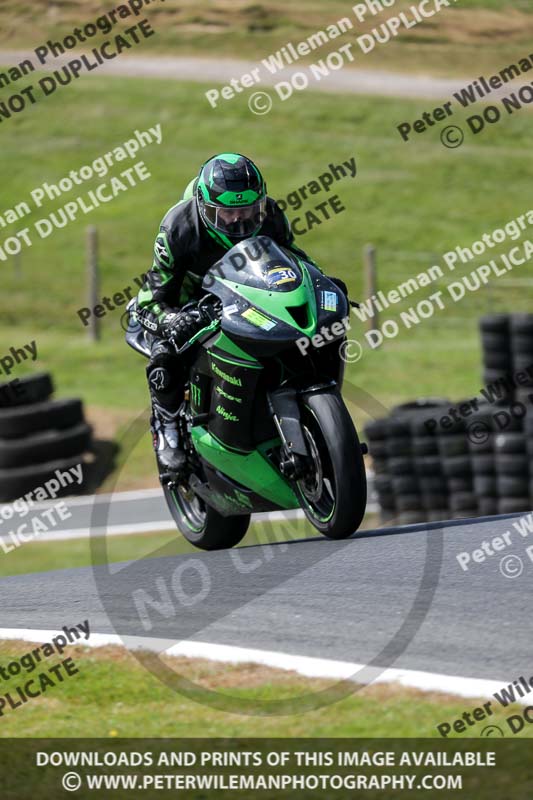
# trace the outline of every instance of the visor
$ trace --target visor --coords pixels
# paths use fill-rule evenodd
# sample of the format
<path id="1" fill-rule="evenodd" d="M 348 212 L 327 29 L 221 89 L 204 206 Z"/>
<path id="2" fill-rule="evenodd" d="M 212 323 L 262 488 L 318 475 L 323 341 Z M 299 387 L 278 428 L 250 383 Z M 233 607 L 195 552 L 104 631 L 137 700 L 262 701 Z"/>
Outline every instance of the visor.
<path id="1" fill-rule="evenodd" d="M 251 205 L 239 207 L 218 206 L 204 201 L 203 208 L 206 220 L 214 229 L 230 237 L 244 238 L 252 235 L 261 227 L 266 215 L 266 198 L 262 198 Z"/>

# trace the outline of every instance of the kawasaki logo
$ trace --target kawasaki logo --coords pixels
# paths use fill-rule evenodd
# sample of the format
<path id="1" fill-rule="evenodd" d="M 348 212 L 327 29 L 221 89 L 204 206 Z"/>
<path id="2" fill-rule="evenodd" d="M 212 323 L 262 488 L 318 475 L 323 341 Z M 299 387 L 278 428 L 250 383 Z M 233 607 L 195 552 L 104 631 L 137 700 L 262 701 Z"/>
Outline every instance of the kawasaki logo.
<path id="1" fill-rule="evenodd" d="M 242 386 L 242 379 L 234 377 L 224 372 L 214 363 L 212 363 L 212 369 L 215 374 L 222 378 L 229 383 L 236 386 Z"/>

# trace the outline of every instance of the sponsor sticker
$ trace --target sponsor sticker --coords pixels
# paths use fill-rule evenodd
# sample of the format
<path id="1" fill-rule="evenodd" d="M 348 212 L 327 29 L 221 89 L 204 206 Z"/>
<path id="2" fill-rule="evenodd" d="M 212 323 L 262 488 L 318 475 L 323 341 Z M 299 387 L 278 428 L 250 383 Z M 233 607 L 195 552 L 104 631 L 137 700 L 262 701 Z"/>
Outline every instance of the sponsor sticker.
<path id="1" fill-rule="evenodd" d="M 284 267 L 276 267 L 268 270 L 266 274 L 268 283 L 271 286 L 277 286 L 289 283 L 293 283 L 297 281 L 297 274 L 292 269 Z"/>
<path id="2" fill-rule="evenodd" d="M 270 331 L 275 327 L 277 323 L 266 316 L 256 309 L 252 307 L 245 311 L 240 315 L 252 324 L 266 331 Z"/>
<path id="3" fill-rule="evenodd" d="M 335 292 L 327 291 L 321 291 L 321 305 L 322 309 L 326 311 L 333 312 L 337 310 L 338 302 L 338 296 Z"/>

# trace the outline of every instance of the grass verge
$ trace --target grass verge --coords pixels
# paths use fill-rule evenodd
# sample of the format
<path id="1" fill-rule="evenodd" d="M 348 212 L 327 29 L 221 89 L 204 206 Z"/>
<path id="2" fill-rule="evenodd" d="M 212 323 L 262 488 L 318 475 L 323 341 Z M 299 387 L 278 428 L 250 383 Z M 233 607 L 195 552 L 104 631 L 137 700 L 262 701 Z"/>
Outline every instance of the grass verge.
<path id="1" fill-rule="evenodd" d="M 277 736 L 296 737 L 439 737 L 436 725 L 451 721 L 484 702 L 435 693 L 424 693 L 391 685 L 379 685 L 362 688 L 334 704 L 305 713 L 286 716 L 252 716 L 221 711 L 211 706 L 195 702 L 171 690 L 145 669 L 134 655 L 119 647 L 89 648 L 74 647 L 66 649 L 63 658 L 71 657 L 79 672 L 16 709 L 6 709 L 0 720 L 1 737 L 189 737 Z M 168 666 L 197 685 L 232 697 L 258 701 L 293 700 L 306 693 L 322 691 L 332 686 L 331 681 L 304 678 L 293 673 L 251 664 L 235 665 L 200 660 L 162 657 Z M 0 659 L 4 664 L 30 651 L 33 645 L 22 641 L 0 641 Z M 504 727 L 504 716 L 520 712 L 516 707 L 494 711 L 488 722 Z M 484 726 L 481 721 L 461 736 L 479 736 Z M 2 684 L 2 692 L 13 691 L 20 678 Z M 529 737 L 532 733 L 526 729 L 523 733 Z"/>

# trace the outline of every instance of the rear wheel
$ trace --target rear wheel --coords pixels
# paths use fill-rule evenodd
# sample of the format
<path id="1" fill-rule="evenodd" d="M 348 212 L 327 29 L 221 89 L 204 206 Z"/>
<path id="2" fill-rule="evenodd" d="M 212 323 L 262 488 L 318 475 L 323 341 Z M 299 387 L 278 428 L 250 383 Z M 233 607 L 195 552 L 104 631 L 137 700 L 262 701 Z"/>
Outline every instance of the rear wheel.
<path id="1" fill-rule="evenodd" d="M 238 544 L 245 536 L 250 522 L 250 515 L 238 515 L 225 517 L 209 506 L 186 484 L 171 488 L 165 485 L 164 492 L 167 504 L 179 530 L 187 540 L 197 547 L 204 550 L 217 550 L 231 548 Z"/>
<path id="2" fill-rule="evenodd" d="M 301 411 L 302 426 L 314 467 L 307 476 L 296 483 L 296 491 L 304 512 L 314 527 L 331 539 L 343 539 L 357 531 L 365 514 L 367 498 L 366 474 L 361 447 L 353 422 L 339 393 L 331 391 L 307 395 L 303 401 Z"/>

